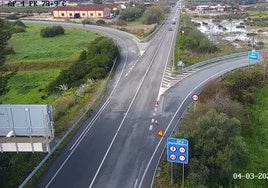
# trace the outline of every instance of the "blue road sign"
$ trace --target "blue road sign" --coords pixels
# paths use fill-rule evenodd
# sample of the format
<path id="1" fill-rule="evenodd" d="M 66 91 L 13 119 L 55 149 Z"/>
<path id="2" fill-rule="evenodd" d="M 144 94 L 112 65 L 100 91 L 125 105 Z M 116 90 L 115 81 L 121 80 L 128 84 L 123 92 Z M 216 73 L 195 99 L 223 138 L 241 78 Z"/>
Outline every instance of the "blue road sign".
<path id="1" fill-rule="evenodd" d="M 181 61 L 179 61 L 178 64 L 178 66 L 182 66 L 181 67 L 185 66 L 185 63 Z"/>
<path id="2" fill-rule="evenodd" d="M 188 140 L 185 139 L 169 138 L 167 140 L 167 160 L 170 162 L 180 163 L 184 164 L 188 164 Z"/>
<path id="3" fill-rule="evenodd" d="M 252 61 L 259 61 L 259 58 L 260 56 L 258 51 L 252 50 L 253 51 L 249 51 L 248 54 L 248 59 Z"/>

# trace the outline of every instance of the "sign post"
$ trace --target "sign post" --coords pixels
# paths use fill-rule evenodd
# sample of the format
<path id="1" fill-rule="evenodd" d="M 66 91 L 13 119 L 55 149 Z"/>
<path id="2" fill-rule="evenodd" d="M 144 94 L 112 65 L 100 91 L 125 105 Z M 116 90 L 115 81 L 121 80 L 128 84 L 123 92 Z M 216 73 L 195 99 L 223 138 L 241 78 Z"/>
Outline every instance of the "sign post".
<path id="1" fill-rule="evenodd" d="M 184 185 L 184 164 L 188 164 L 188 140 L 186 139 L 168 138 L 167 141 L 167 159 L 170 163 L 171 161 L 171 184 L 173 184 L 173 166 L 172 166 L 174 162 L 183 164 L 182 169 L 182 188 Z"/>
<path id="2" fill-rule="evenodd" d="M 195 95 L 192 95 L 192 99 L 194 102 L 194 113 L 196 110 L 196 104 L 199 99 L 199 96 L 197 94 L 193 94 Z"/>

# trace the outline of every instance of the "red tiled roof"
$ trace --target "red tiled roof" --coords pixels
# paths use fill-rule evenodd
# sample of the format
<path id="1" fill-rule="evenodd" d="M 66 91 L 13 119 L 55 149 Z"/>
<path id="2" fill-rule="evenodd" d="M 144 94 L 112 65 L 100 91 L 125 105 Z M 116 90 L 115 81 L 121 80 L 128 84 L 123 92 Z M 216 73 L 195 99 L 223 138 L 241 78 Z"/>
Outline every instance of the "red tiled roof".
<path id="1" fill-rule="evenodd" d="M 118 5 L 106 4 L 96 4 L 94 5 L 87 5 L 71 6 L 59 6 L 53 9 L 54 12 L 54 10 L 57 11 L 104 11 L 105 8 L 111 8 L 109 9 L 117 8 Z"/>

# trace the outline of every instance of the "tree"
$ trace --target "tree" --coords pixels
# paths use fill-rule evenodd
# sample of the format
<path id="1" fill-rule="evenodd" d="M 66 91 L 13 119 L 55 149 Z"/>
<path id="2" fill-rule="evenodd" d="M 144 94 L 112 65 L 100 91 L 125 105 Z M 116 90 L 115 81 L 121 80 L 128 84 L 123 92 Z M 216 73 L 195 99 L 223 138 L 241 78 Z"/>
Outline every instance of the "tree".
<path id="1" fill-rule="evenodd" d="M 8 41 L 11 37 L 10 26 L 9 28 L 9 23 L 1 19 L 0 20 L 0 95 L 3 95 L 8 92 L 8 81 L 12 74 L 10 73 L 6 73 L 5 64 L 4 66 L 5 61 L 6 49 L 8 42 Z"/>
<path id="2" fill-rule="evenodd" d="M 131 7 L 126 9 L 120 13 L 120 17 L 122 20 L 129 21 L 133 21 L 138 18 L 141 17 L 144 11 L 144 9 L 143 8 L 135 7 Z"/>
<path id="3" fill-rule="evenodd" d="M 191 160 L 186 171 L 186 178 L 191 182 L 192 186 L 197 187 L 205 186 L 210 187 L 217 187 L 221 186 L 228 187 L 232 184 L 232 174 L 237 165 L 237 164 L 246 165 L 247 157 L 247 149 L 241 135 L 241 122 L 235 118 L 229 118 L 225 113 L 219 113 L 214 110 L 210 110 L 204 115 L 199 118 L 198 119 L 195 124 L 184 126 L 178 134 L 177 137 L 183 137 L 189 139 L 189 155 L 191 156 Z"/>
<path id="4" fill-rule="evenodd" d="M 146 24 L 152 24 L 157 23 L 159 24 L 164 18 L 164 12 L 162 8 L 158 6 L 152 6 L 154 7 L 149 7 L 143 14 L 143 22 Z"/>

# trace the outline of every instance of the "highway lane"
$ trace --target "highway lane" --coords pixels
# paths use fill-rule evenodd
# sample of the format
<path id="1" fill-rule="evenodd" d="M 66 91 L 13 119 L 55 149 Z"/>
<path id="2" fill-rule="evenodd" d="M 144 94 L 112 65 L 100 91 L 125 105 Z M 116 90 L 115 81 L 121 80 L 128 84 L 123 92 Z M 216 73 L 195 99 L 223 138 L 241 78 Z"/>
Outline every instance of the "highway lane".
<path id="1" fill-rule="evenodd" d="M 102 158 L 107 150 L 110 142 L 120 126 L 120 123 L 124 118 L 129 106 L 129 104 L 132 100 L 137 88 L 141 85 L 140 80 L 149 69 L 147 68 L 151 63 L 152 56 L 151 55 L 159 46 L 158 40 L 162 38 L 161 36 L 166 32 L 166 27 L 158 32 L 154 40 L 153 40 L 150 47 L 141 58 L 138 64 L 134 63 L 135 66 L 133 71 L 128 70 L 121 65 L 117 70 L 122 70 L 119 75 L 116 72 L 115 75 L 121 78 L 118 83 L 117 87 L 106 100 L 100 108 L 101 113 L 96 113 L 96 118 L 91 119 L 92 123 L 84 126 L 82 130 L 87 130 L 84 132 L 80 131 L 80 134 L 85 133 L 81 136 L 77 135 L 73 141 L 66 147 L 64 152 L 58 158 L 44 176 L 40 180 L 37 186 L 40 187 L 57 187 L 61 186 L 68 187 L 85 187 L 93 177 L 100 163 Z M 127 55 L 125 59 L 125 65 L 127 62 Z M 69 152 L 66 148 L 69 148 Z"/>
<path id="2" fill-rule="evenodd" d="M 192 95 L 201 93 L 205 86 L 208 82 L 217 78 L 229 72 L 238 68 L 248 66 L 249 64 L 247 57 L 242 57 L 220 62 L 214 65 L 209 65 L 204 67 L 193 75 L 183 80 L 173 87 L 166 92 L 161 98 L 161 102 L 159 108 L 159 116 L 157 117 L 159 122 L 159 128 L 165 129 L 165 136 L 158 141 L 155 145 L 151 145 L 154 149 L 151 153 L 151 157 L 144 161 L 147 165 L 142 178 L 139 184 L 139 188 L 145 188 L 152 187 L 153 183 L 154 175 L 159 162 L 161 156 L 165 148 L 166 144 L 166 139 L 171 135 L 173 130 L 176 128 L 184 113 L 188 110 L 189 106 L 193 102 L 191 98 Z"/>
<path id="3" fill-rule="evenodd" d="M 111 97 L 107 97 L 107 101 L 99 108 L 103 110 L 90 127 L 86 133 L 78 141 L 74 140 L 66 147 L 69 152 L 62 154 L 41 180 L 37 187 L 127 187 L 150 187 L 160 155 L 163 150 L 165 143 L 165 138 L 169 135 L 181 113 L 187 109 L 189 100 L 189 94 L 201 80 L 204 80 L 219 71 L 224 70 L 228 67 L 233 68 L 238 65 L 243 64 L 243 62 L 233 64 L 213 66 L 198 72 L 193 76 L 184 80 L 178 85 L 167 92 L 161 99 L 160 106 L 155 107 L 155 103 L 158 93 L 162 75 L 169 58 L 170 47 L 172 42 L 172 33 L 167 32 L 170 22 L 168 21 L 159 32 L 148 49 L 136 64 L 133 68 L 125 69 L 120 74 L 121 78 Z M 156 133 L 159 128 L 166 130 L 166 135 L 164 139 L 157 136 Z M 153 124 L 151 119 L 158 119 L 159 125 Z M 75 138 L 79 138 L 78 134 Z M 160 44 L 162 38 L 162 44 Z"/>

